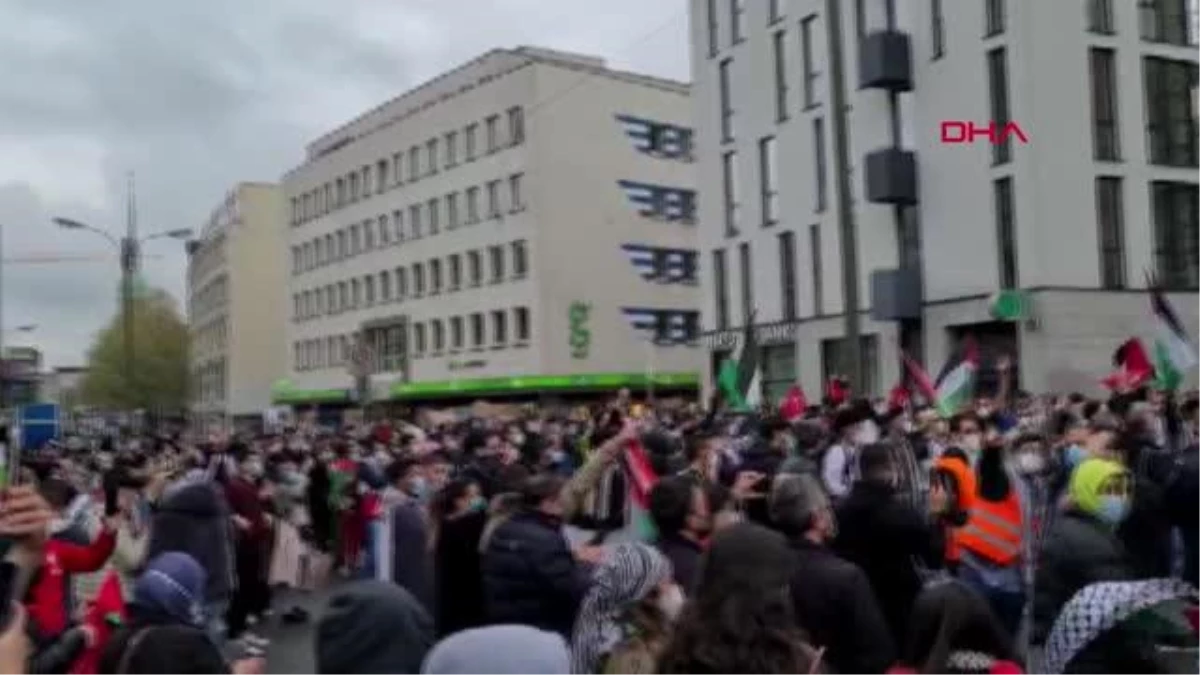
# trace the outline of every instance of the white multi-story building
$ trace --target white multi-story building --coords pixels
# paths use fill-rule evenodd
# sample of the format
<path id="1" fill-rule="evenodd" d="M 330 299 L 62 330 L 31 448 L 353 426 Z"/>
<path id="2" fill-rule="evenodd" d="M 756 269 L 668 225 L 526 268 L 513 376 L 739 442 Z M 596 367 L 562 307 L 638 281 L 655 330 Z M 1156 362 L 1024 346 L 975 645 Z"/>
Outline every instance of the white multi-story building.
<path id="1" fill-rule="evenodd" d="M 699 319 L 689 87 L 679 82 L 608 69 L 602 59 L 524 47 L 490 52 L 368 112 L 310 144 L 306 160 L 283 179 L 290 208 L 287 231 L 290 258 L 288 339 L 290 374 L 276 390 L 276 402 L 338 404 L 369 396 L 372 401 L 580 392 L 628 387 L 695 388 L 702 352 L 695 341 Z"/>
<path id="2" fill-rule="evenodd" d="M 203 226 L 197 239 L 189 244 L 188 280 L 189 356 L 191 364 L 192 413 L 199 424 L 223 425 L 260 420 L 262 414 L 271 404 L 271 390 L 275 381 L 285 372 L 284 336 L 285 308 L 285 250 L 282 226 L 285 217 L 279 185 L 262 183 L 241 183 L 232 189 Z"/>
<path id="3" fill-rule="evenodd" d="M 848 172 L 855 230 L 865 390 L 885 393 L 901 376 L 901 348 L 937 369 L 965 336 L 976 338 L 984 353 L 984 377 L 999 352 L 1018 358 L 1021 385 L 1030 391 L 1097 390 L 1117 344 L 1131 336 L 1149 337 L 1146 272 L 1155 274 L 1195 337 L 1197 320 L 1197 52 L 1193 0 L 1006 1 L 1002 0 L 860 0 L 840 2 L 847 108 Z M 829 47 L 824 0 L 690 0 L 694 103 L 698 145 L 704 336 L 712 365 L 738 344 L 746 317 L 754 315 L 769 394 L 798 379 L 811 396 L 843 368 L 844 299 Z M 952 123 L 996 124 L 997 142 L 952 143 L 963 127 Z"/>

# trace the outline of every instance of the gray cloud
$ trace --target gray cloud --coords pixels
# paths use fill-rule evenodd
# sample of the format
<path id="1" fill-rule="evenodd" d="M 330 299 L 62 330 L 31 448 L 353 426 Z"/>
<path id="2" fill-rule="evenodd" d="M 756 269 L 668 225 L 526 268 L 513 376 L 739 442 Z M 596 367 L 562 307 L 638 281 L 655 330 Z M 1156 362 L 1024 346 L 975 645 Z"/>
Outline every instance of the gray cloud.
<path id="1" fill-rule="evenodd" d="M 142 231 L 199 226 L 231 185 L 241 180 L 274 180 L 301 160 L 304 144 L 363 111 L 492 48 L 531 44 L 605 56 L 613 65 L 681 79 L 688 78 L 687 23 L 685 0 L 376 0 L 257 0 L 56 2 L 44 0 L 8 0 L 0 4 L 0 24 L 11 28 L 0 41 L 0 210 L 5 259 L 44 255 L 97 257 L 93 261 L 56 264 L 7 263 L 2 273 L 4 325 L 39 324 L 36 335 L 4 335 L 6 342 L 37 342 L 52 365 L 80 364 L 92 338 L 114 312 L 119 277 L 111 245 L 100 238 L 54 229 L 48 218 L 64 214 L 117 232 L 123 227 L 125 171 L 136 170 Z M 182 299 L 185 258 L 179 243 L 161 240 L 146 248 L 145 276 Z"/>

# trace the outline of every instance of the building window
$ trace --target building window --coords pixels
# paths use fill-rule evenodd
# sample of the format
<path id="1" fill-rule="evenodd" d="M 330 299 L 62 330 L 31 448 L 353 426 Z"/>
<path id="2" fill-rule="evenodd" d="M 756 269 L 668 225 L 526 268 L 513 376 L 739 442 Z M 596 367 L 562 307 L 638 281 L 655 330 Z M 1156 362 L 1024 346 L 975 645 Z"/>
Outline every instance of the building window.
<path id="1" fill-rule="evenodd" d="M 1095 192 L 1100 259 L 1100 275 L 1102 287 L 1108 289 L 1120 289 L 1126 287 L 1124 232 L 1124 212 L 1122 182 L 1120 177 L 1102 176 L 1095 179 Z"/>
<path id="2" fill-rule="evenodd" d="M 768 25 L 776 23 L 783 18 L 782 5 L 784 0 L 769 0 L 768 5 Z"/>
<path id="3" fill-rule="evenodd" d="M 509 145 L 514 147 L 522 144 L 525 139 L 525 124 L 523 110 L 520 106 L 515 106 L 508 109 L 507 114 L 509 133 Z"/>
<path id="4" fill-rule="evenodd" d="M 863 395 L 870 395 L 879 391 L 878 344 L 878 335 L 861 335 L 859 343 Z M 823 339 L 820 344 L 822 367 L 822 381 L 826 382 L 836 376 L 844 376 L 848 370 L 848 359 L 850 355 L 846 351 L 848 343 L 845 338 Z"/>
<path id="5" fill-rule="evenodd" d="M 350 309 L 358 309 L 361 301 L 361 282 L 356 278 L 351 280 L 350 285 Z"/>
<path id="6" fill-rule="evenodd" d="M 762 358 L 761 379 L 763 400 L 773 405 L 780 404 L 797 381 L 796 358 L 796 346 L 794 342 L 762 347 L 761 352 Z"/>
<path id="7" fill-rule="evenodd" d="M 815 117 L 812 122 L 813 144 L 813 151 L 815 183 L 814 187 L 815 191 L 814 200 L 815 212 L 820 213 L 825 211 L 827 206 L 826 197 L 827 185 L 826 149 L 824 123 L 822 117 Z"/>
<path id="8" fill-rule="evenodd" d="M 325 289 L 325 303 L 327 310 L 330 314 L 336 314 L 339 310 L 337 305 L 336 288 L 333 284 L 328 284 Z"/>
<path id="9" fill-rule="evenodd" d="M 363 280 L 363 288 L 365 305 L 369 307 L 375 305 L 375 277 L 372 275 L 366 275 Z"/>
<path id="10" fill-rule="evenodd" d="M 441 260 L 436 258 L 429 261 L 428 266 L 430 277 L 431 294 L 437 294 L 441 293 L 443 285 L 442 264 Z"/>
<path id="11" fill-rule="evenodd" d="M 466 224 L 472 224 L 479 222 L 479 187 L 473 186 L 466 189 Z"/>
<path id="12" fill-rule="evenodd" d="M 407 269 L 403 267 L 396 267 L 394 272 L 396 287 L 396 294 L 397 300 L 401 300 L 408 295 L 408 284 Z"/>
<path id="13" fill-rule="evenodd" d="M 504 277 L 504 252 L 502 246 L 490 246 L 488 250 L 491 273 L 490 283 L 498 283 L 502 281 Z"/>
<path id="14" fill-rule="evenodd" d="M 734 133 L 733 128 L 734 109 L 732 103 L 732 58 L 727 58 L 719 63 L 719 77 L 720 115 L 721 134 L 722 142 L 732 142 Z"/>
<path id="15" fill-rule="evenodd" d="M 424 296 L 426 288 L 424 264 L 419 262 L 412 265 L 413 295 L 416 297 Z"/>
<path id="16" fill-rule="evenodd" d="M 444 136 L 445 158 L 445 166 L 448 168 L 454 167 L 457 163 L 457 147 L 458 131 L 449 131 Z"/>
<path id="17" fill-rule="evenodd" d="M 1092 102 L 1093 134 L 1093 147 L 1094 159 L 1102 161 L 1119 161 L 1120 152 L 1115 63 L 1115 51 L 1111 49 L 1090 48 L 1090 71 Z"/>
<path id="18" fill-rule="evenodd" d="M 444 197 L 445 203 L 446 225 L 448 230 L 457 228 L 459 224 L 458 201 L 458 192 L 453 192 L 448 194 Z"/>
<path id="19" fill-rule="evenodd" d="M 779 204 L 777 166 L 776 143 L 775 137 L 769 136 L 759 140 L 759 163 L 762 224 L 765 227 L 773 225 L 778 222 L 779 214 Z"/>
<path id="20" fill-rule="evenodd" d="M 393 185 L 399 185 L 403 184 L 403 152 L 397 152 L 392 155 L 392 175 Z"/>
<path id="21" fill-rule="evenodd" d="M 1012 177 L 1004 177 L 994 181 L 994 208 L 997 238 L 1000 289 L 1015 289 L 1019 287 L 1018 260 L 1016 234 L 1014 190 Z"/>
<path id="22" fill-rule="evenodd" d="M 352 172 L 348 178 L 350 203 L 357 202 L 360 196 L 359 175 L 357 172 Z"/>
<path id="23" fill-rule="evenodd" d="M 369 165 L 365 165 L 360 169 L 361 177 L 362 193 L 364 198 L 372 195 L 371 167 Z"/>
<path id="24" fill-rule="evenodd" d="M 739 200 L 739 188 L 737 170 L 737 152 L 729 151 L 722 154 L 722 175 L 724 206 L 725 232 L 727 237 L 737 236 L 739 230 L 740 205 Z"/>
<path id="25" fill-rule="evenodd" d="M 432 338 L 432 349 L 435 355 L 441 353 L 445 347 L 444 325 L 441 319 L 435 319 L 430 322 Z"/>
<path id="26" fill-rule="evenodd" d="M 376 169 L 375 173 L 376 179 L 376 184 L 375 191 L 377 194 L 385 191 L 388 186 L 388 163 L 386 159 L 381 159 L 376 164 Z"/>
<path id="27" fill-rule="evenodd" d="M 415 204 L 409 207 L 409 223 L 412 239 L 420 239 L 423 235 L 423 231 L 421 215 L 421 204 Z"/>
<path id="28" fill-rule="evenodd" d="M 487 217 L 490 219 L 499 218 L 501 214 L 500 195 L 500 180 L 487 181 L 486 187 L 487 193 Z"/>
<path id="29" fill-rule="evenodd" d="M 499 150 L 499 115 L 491 115 L 485 118 L 485 124 L 486 146 L 488 154 L 493 153 Z"/>
<path id="30" fill-rule="evenodd" d="M 530 320 L 528 308 L 522 307 L 514 308 L 514 338 L 517 343 L 526 343 L 530 338 Z"/>
<path id="31" fill-rule="evenodd" d="M 363 236 L 363 249 L 365 253 L 375 249 L 375 231 L 374 224 L 370 219 L 363 222 L 361 227 Z M 318 244 L 321 242 L 318 239 Z"/>
<path id="32" fill-rule="evenodd" d="M 389 226 L 389 221 L 387 215 L 380 215 L 377 219 L 376 224 L 380 246 L 386 246 L 390 243 L 391 237 L 391 230 Z"/>
<path id="33" fill-rule="evenodd" d="M 426 209 L 428 225 L 428 231 L 430 235 L 436 235 L 440 230 L 439 206 L 440 202 L 439 198 L 435 197 L 428 200 Z"/>
<path id="34" fill-rule="evenodd" d="M 450 337 L 452 350 L 460 350 L 463 346 L 463 318 L 460 316 L 455 316 L 450 319 Z"/>
<path id="35" fill-rule="evenodd" d="M 741 285 L 742 318 L 744 323 L 750 323 L 753 317 L 754 309 L 753 271 L 751 251 L 749 242 L 741 242 L 738 247 L 739 259 L 739 270 Z"/>
<path id="36" fill-rule="evenodd" d="M 480 251 L 470 251 L 468 254 L 468 267 L 470 286 L 479 286 L 482 280 L 482 257 Z"/>
<path id="37" fill-rule="evenodd" d="M 788 120 L 788 93 L 786 61 L 786 32 L 781 30 L 774 33 L 772 37 L 772 47 L 775 93 L 775 110 L 777 123 Z"/>
<path id="38" fill-rule="evenodd" d="M 414 342 L 414 352 L 417 356 L 424 354 L 426 347 L 426 331 L 425 324 L 418 322 L 414 322 L 413 326 Z"/>
<path id="39" fill-rule="evenodd" d="M 1139 0 L 1138 8 L 1139 14 L 1140 35 L 1143 40 L 1184 46 L 1193 46 L 1197 44 L 1195 8 L 1190 6 L 1191 0 Z"/>
<path id="40" fill-rule="evenodd" d="M 507 313 L 503 310 L 496 310 L 491 312 L 491 321 L 493 332 L 493 344 L 497 346 L 504 345 L 507 341 Z"/>
<path id="41" fill-rule="evenodd" d="M 528 266 L 526 244 L 525 240 L 516 241 L 511 243 L 512 253 L 512 273 L 514 278 L 522 278 L 526 276 L 528 272 Z"/>
<path id="42" fill-rule="evenodd" d="M 427 141 L 426 146 L 426 170 L 428 175 L 433 175 L 437 173 L 440 159 L 438 151 L 438 139 L 434 138 Z"/>
<path id="43" fill-rule="evenodd" d="M 1005 0 L 985 0 L 985 26 L 984 37 L 991 37 L 1004 33 L 1006 20 L 1006 13 Z"/>
<path id="44" fill-rule="evenodd" d="M 1009 95 L 1007 72 L 1006 51 L 1001 47 L 988 51 L 987 56 L 987 66 L 989 82 L 991 121 L 995 128 L 1002 129 L 1010 122 Z M 1001 165 L 1009 162 L 1011 158 L 1011 141 L 1008 134 L 1003 134 L 997 143 L 992 144 L 993 165 Z"/>
<path id="45" fill-rule="evenodd" d="M 389 271 L 385 270 L 379 273 L 380 302 L 389 302 L 392 298 L 392 294 L 391 275 Z"/>
<path id="46" fill-rule="evenodd" d="M 728 280 L 725 251 L 721 249 L 717 249 L 712 252 L 714 295 L 715 327 L 718 331 L 728 328 L 729 324 L 728 297 Z"/>
<path id="47" fill-rule="evenodd" d="M 943 9 L 943 0 L 931 0 L 931 38 L 932 58 L 936 60 L 945 55 L 945 25 Z"/>
<path id="48" fill-rule="evenodd" d="M 856 46 L 860 48 L 867 34 L 867 15 L 864 0 L 855 0 L 855 32 L 857 40 Z"/>
<path id="49" fill-rule="evenodd" d="M 782 296 L 782 309 L 781 313 L 784 320 L 795 320 L 798 316 L 798 293 L 796 277 L 796 248 L 794 232 L 789 231 L 778 234 L 780 277 Z"/>
<path id="50" fill-rule="evenodd" d="M 471 343 L 472 347 L 477 349 L 482 347 L 484 343 L 485 332 L 484 327 L 484 318 L 482 313 L 473 313 L 470 315 L 471 333 Z"/>
<path id="51" fill-rule="evenodd" d="M 1200 284 L 1200 271 L 1198 271 L 1200 226 L 1198 215 L 1198 201 L 1200 189 L 1195 183 L 1157 181 L 1150 184 L 1154 224 L 1155 250 L 1155 264 L 1158 280 L 1165 288 L 1195 290 Z"/>
<path id="52" fill-rule="evenodd" d="M 358 255 L 362 251 L 361 244 L 361 238 L 359 225 L 354 225 L 350 226 L 349 231 L 350 250 L 349 255 L 352 256 Z"/>
<path id="53" fill-rule="evenodd" d="M 452 291 L 460 289 L 462 281 L 462 265 L 461 254 L 456 253 L 449 256 L 448 260 L 449 274 L 449 289 Z"/>
<path id="54" fill-rule="evenodd" d="M 519 173 L 509 176 L 510 206 L 510 213 L 516 213 L 524 210 L 525 206 L 522 190 L 523 174 Z"/>
<path id="55" fill-rule="evenodd" d="M 418 146 L 415 145 L 411 146 L 408 154 L 409 164 L 409 181 L 412 182 L 417 181 L 421 177 L 420 170 L 420 156 Z"/>
<path id="56" fill-rule="evenodd" d="M 812 284 L 814 316 L 823 316 L 823 270 L 822 261 L 824 256 L 819 222 L 810 225 L 809 230 L 810 266 L 812 277 Z"/>
<path id="57" fill-rule="evenodd" d="M 743 21 L 743 17 L 745 10 L 745 0 L 728 0 L 731 14 L 730 19 L 731 43 L 735 45 L 744 40 Z"/>
<path id="58" fill-rule="evenodd" d="M 717 0 L 707 0 L 706 14 L 707 24 L 708 52 L 709 57 L 715 57 L 719 50 L 719 22 L 717 8 Z"/>
<path id="59" fill-rule="evenodd" d="M 1144 73 L 1149 160 L 1151 164 L 1178 167 L 1197 167 L 1197 121 L 1196 116 L 1197 66 L 1195 62 L 1146 57 L 1143 64 Z"/>
<path id="60" fill-rule="evenodd" d="M 1112 0 L 1086 0 L 1086 6 L 1088 30 L 1099 34 L 1112 35 L 1116 33 L 1113 13 Z"/>
<path id="61" fill-rule="evenodd" d="M 478 123 L 471 123 L 464 128 L 464 148 L 465 160 L 469 162 L 476 158 L 478 127 Z"/>
<path id="62" fill-rule="evenodd" d="M 406 234 L 404 224 L 404 218 L 403 211 L 399 209 L 392 211 L 392 225 L 394 237 L 397 242 L 401 242 L 406 238 Z"/>

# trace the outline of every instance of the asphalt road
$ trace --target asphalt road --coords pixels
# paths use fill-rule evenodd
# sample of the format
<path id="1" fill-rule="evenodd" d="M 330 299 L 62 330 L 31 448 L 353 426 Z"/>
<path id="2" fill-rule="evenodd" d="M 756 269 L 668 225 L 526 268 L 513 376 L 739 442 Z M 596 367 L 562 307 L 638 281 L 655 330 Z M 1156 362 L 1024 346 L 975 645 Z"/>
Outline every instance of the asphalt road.
<path id="1" fill-rule="evenodd" d="M 273 602 L 276 616 L 269 619 L 266 625 L 257 627 L 259 634 L 271 640 L 267 653 L 267 673 L 316 673 L 314 653 L 314 638 L 315 622 L 325 604 L 329 595 L 329 589 L 310 594 L 283 593 L 277 594 Z M 304 624 L 285 624 L 277 617 L 295 604 L 299 604 L 310 612 L 310 620 Z"/>

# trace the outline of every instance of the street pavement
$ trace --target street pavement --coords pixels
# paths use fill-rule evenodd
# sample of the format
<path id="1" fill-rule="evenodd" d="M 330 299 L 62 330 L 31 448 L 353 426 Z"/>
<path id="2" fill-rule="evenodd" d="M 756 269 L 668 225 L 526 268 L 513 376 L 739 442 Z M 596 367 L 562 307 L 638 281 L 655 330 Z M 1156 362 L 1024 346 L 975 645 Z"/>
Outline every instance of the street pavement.
<path id="1" fill-rule="evenodd" d="M 308 594 L 299 594 L 291 592 L 277 593 L 273 603 L 276 615 L 258 627 L 259 634 L 271 640 L 267 653 L 267 673 L 316 673 L 314 649 L 315 621 L 324 607 L 330 593 L 329 588 L 319 592 Z M 302 624 L 284 624 L 278 617 L 294 605 L 298 604 L 310 612 L 309 622 Z"/>

